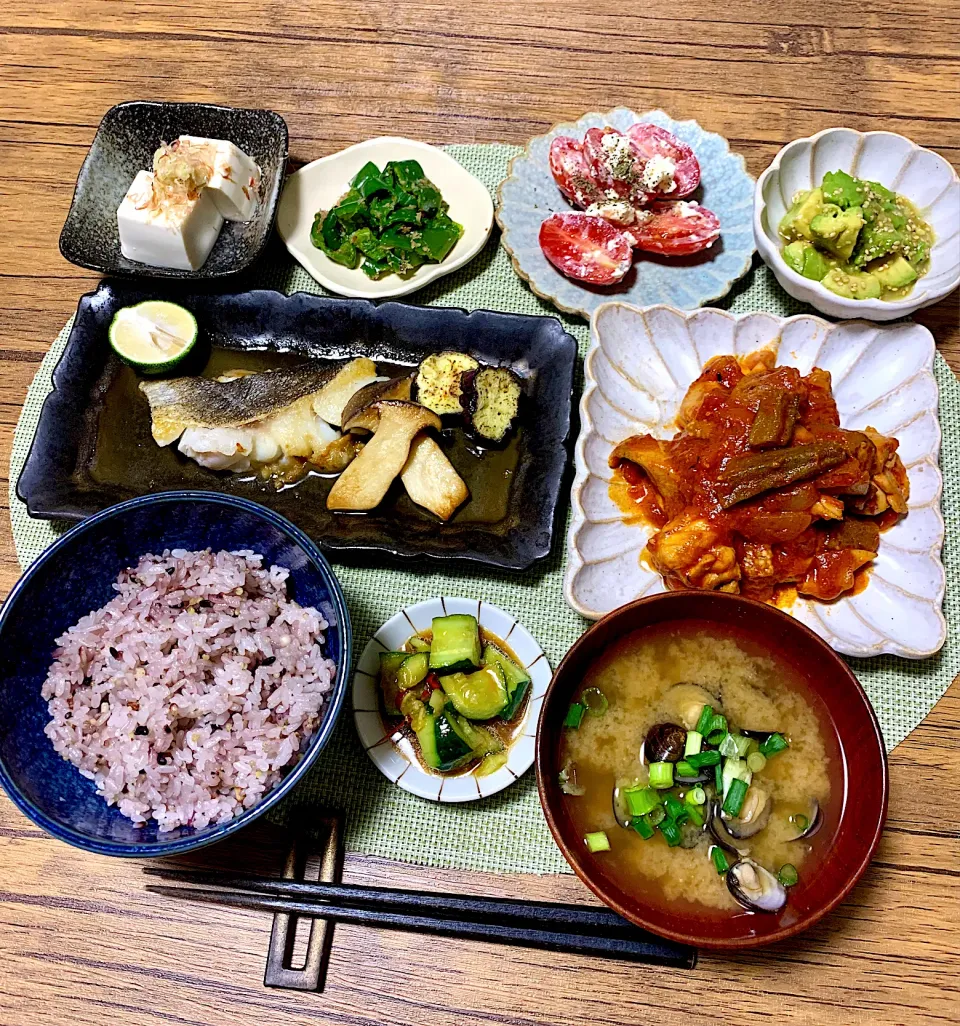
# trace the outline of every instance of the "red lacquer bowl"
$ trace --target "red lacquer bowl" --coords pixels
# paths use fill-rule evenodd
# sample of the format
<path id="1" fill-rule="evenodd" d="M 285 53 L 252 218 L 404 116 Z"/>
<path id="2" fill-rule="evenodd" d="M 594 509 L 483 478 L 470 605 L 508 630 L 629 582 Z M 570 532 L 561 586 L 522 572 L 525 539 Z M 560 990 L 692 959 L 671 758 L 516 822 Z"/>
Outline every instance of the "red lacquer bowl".
<path id="1" fill-rule="evenodd" d="M 666 938 L 699 947 L 725 949 L 761 946 L 797 935 L 836 907 L 848 894 L 867 867 L 877 847 L 886 817 L 888 794 L 887 761 L 880 728 L 868 698 L 846 663 L 809 629 L 777 608 L 748 599 L 719 593 L 690 591 L 665 593 L 633 602 L 610 613 L 579 639 L 560 664 L 545 697 L 537 735 L 536 769 L 541 803 L 553 837 L 576 874 L 605 903 L 633 923 Z M 778 914 L 739 911 L 717 912 L 691 903 L 669 904 L 653 890 L 628 893 L 602 870 L 602 856 L 590 856 L 569 814 L 558 783 L 562 721 L 590 666 L 604 650 L 630 632 L 656 624 L 693 620 L 715 622 L 726 633 L 732 631 L 750 638 L 794 668 L 806 684 L 835 758 L 831 760 L 831 796 L 816 843 L 820 853 L 812 873 L 801 870 L 801 881 L 789 891 L 788 905 Z"/>

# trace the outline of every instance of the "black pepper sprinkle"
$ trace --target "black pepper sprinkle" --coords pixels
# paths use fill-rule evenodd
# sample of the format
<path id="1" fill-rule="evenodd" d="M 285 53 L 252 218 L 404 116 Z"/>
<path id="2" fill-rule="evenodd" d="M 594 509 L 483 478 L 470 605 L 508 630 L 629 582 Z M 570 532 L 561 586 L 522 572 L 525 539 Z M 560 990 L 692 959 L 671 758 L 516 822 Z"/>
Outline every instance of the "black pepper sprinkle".
<path id="1" fill-rule="evenodd" d="M 139 725 L 134 729 L 134 734 L 138 736 L 146 736 L 149 732 L 147 727 L 143 725 Z"/>
<path id="2" fill-rule="evenodd" d="M 209 608 L 212 606 L 212 602 L 206 599 L 204 599 L 199 601 L 198 606 L 200 608 Z"/>
<path id="3" fill-rule="evenodd" d="M 114 647 L 110 646 L 108 650 L 111 656 L 115 659 L 119 657 L 119 653 Z"/>
<path id="4" fill-rule="evenodd" d="M 169 725 L 165 725 L 164 728 L 165 733 L 169 734 L 172 733 L 171 727 Z"/>
<path id="5" fill-rule="evenodd" d="M 157 760 L 158 764 L 162 766 L 167 764 L 168 760 L 166 755 L 162 754 L 157 754 Z"/>
<path id="6" fill-rule="evenodd" d="M 92 678 L 88 676 L 83 677 L 82 686 L 90 686 L 92 683 Z"/>
<path id="7" fill-rule="evenodd" d="M 263 659 L 260 665 L 263 666 L 269 666 L 273 665 L 276 661 L 276 657 L 271 656 Z"/>
<path id="8" fill-rule="evenodd" d="M 171 567 L 166 567 L 165 572 L 169 575 L 173 575 L 175 571 L 175 568 Z"/>

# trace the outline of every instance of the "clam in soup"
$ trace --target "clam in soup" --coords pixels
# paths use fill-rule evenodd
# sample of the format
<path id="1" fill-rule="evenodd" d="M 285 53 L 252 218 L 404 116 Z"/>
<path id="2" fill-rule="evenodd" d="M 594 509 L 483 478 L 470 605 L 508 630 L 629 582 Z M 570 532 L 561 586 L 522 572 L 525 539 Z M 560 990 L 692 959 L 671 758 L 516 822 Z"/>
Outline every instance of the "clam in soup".
<path id="1" fill-rule="evenodd" d="M 661 898 L 665 903 L 689 902 L 721 913 L 736 910 L 777 913 L 788 904 L 790 889 L 804 874 L 814 872 L 819 849 L 828 842 L 837 818 L 831 805 L 830 765 L 840 768 L 834 737 L 824 729 L 798 672 L 735 630 L 701 620 L 646 627 L 625 636 L 592 666 L 566 716 L 561 755 L 561 785 L 567 810 L 602 872 L 625 891 Z"/>

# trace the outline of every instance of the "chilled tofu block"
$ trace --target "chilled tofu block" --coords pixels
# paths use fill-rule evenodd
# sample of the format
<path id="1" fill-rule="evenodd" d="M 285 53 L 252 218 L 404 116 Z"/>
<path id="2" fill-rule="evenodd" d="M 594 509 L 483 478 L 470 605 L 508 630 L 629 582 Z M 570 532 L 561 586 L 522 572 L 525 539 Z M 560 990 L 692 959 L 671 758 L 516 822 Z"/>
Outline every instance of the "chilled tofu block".
<path id="1" fill-rule="evenodd" d="M 142 170 L 137 175 L 117 211 L 121 251 L 127 259 L 155 266 L 195 271 L 203 265 L 213 248 L 223 223 L 223 218 L 211 194 L 205 189 L 195 192 L 167 189 L 156 183 L 153 172 Z"/>
<path id="2" fill-rule="evenodd" d="M 260 168 L 251 158 L 234 144 L 228 141 L 183 135 L 176 141 L 180 152 L 199 155 L 212 170 L 205 187 L 212 192 L 214 200 L 224 219 L 235 221 L 249 221 L 255 216 L 258 201 L 261 175 Z"/>

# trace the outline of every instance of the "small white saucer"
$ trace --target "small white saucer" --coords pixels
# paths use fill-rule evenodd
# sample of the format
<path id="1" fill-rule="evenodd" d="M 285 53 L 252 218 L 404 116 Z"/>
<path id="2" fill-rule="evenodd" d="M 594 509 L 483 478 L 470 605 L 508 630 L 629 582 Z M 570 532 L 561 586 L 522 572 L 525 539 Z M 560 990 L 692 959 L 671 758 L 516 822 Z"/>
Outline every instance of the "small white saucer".
<path id="1" fill-rule="evenodd" d="M 494 216 L 493 200 L 484 184 L 444 151 L 423 142 L 396 137 L 380 137 L 357 144 L 339 152 L 312 162 L 290 175 L 285 184 L 277 215 L 277 229 L 292 256 L 322 285 L 334 293 L 348 297 L 378 300 L 411 294 L 431 282 L 462 267 L 480 252 L 491 234 Z M 424 264 L 405 280 L 394 274 L 378 280 L 369 279 L 360 268 L 350 269 L 334 262 L 311 243 L 310 234 L 316 212 L 330 209 L 346 191 L 352 178 L 370 160 L 382 169 L 389 160 L 417 160 L 449 205 L 448 215 L 463 227 L 464 233 L 445 260 L 437 264 Z"/>
<path id="2" fill-rule="evenodd" d="M 474 599 L 439 597 L 406 607 L 380 627 L 365 648 L 355 671 L 352 690 L 355 726 L 364 749 L 383 774 L 404 789 L 423 798 L 444 802 L 463 802 L 489 796 L 511 785 L 533 764 L 536 732 L 543 699 L 553 674 L 542 650 L 527 630 L 510 615 L 492 604 Z M 427 772 L 419 763 L 412 743 L 399 729 L 391 733 L 381 717 L 378 692 L 379 652 L 400 649 L 413 634 L 431 629 L 433 618 L 456 613 L 474 615 L 483 628 L 507 643 L 528 671 L 533 685 L 516 740 L 508 747 L 508 762 L 493 774 L 477 777 L 473 771 L 451 776 Z"/>

